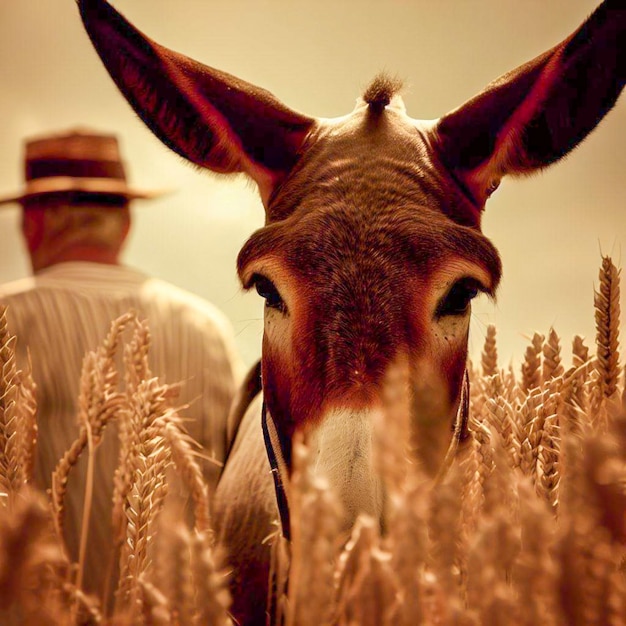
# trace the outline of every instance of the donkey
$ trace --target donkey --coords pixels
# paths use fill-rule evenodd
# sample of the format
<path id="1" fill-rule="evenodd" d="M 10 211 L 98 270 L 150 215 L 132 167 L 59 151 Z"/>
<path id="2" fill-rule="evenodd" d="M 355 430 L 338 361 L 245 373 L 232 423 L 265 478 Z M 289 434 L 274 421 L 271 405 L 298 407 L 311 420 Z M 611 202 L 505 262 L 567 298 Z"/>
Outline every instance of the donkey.
<path id="1" fill-rule="evenodd" d="M 215 512 L 218 535 L 227 548 L 232 569 L 233 617 L 241 624 L 264 623 L 268 583 L 269 546 L 264 541 L 278 521 L 289 536 L 289 502 L 285 482 L 291 467 L 291 442 L 296 430 L 304 430 L 313 444 L 316 465 L 322 468 L 343 503 L 348 526 L 360 511 L 384 519 L 384 492 L 372 464 L 372 417 L 381 409 L 384 380 L 391 368 L 404 372 L 410 398 L 411 435 L 417 461 L 434 477 L 467 431 L 462 406 L 471 300 L 480 292 L 494 295 L 502 269 L 497 250 L 480 230 L 483 206 L 505 175 L 527 175 L 561 159 L 586 137 L 614 105 L 624 85 L 626 70 L 626 11 L 623 0 L 606 0 L 574 34 L 552 49 L 491 83 L 482 93 L 436 121 L 418 121 L 407 116 L 396 82 L 383 76 L 375 79 L 349 115 L 335 119 L 316 119 L 291 110 L 266 91 L 168 49 L 142 35 L 104 0 L 77 0 L 85 27 L 110 75 L 143 121 L 167 146 L 196 165 L 221 173 L 243 172 L 256 182 L 266 213 L 266 225 L 251 236 L 238 255 L 238 273 L 244 289 L 255 288 L 265 301 L 260 395 L 254 372 L 232 416 L 233 445 L 215 496 Z"/>

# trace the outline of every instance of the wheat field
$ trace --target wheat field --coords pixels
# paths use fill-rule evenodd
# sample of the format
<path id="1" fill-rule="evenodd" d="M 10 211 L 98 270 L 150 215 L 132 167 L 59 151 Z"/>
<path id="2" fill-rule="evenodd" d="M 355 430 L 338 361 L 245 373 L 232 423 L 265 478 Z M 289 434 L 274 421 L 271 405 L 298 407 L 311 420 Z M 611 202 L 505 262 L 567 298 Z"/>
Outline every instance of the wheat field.
<path id="1" fill-rule="evenodd" d="M 294 442 L 294 470 L 291 481 L 292 542 L 285 542 L 278 528 L 273 538 L 273 577 L 277 591 L 270 604 L 271 626 L 494 625 L 626 625 L 626 395 L 619 360 L 619 272 L 609 257 L 603 257 L 595 296 L 596 338 L 589 347 L 580 336 L 572 338 L 570 366 L 564 364 L 561 339 L 554 330 L 532 336 L 519 373 L 498 363 L 496 329 L 488 326 L 481 362 L 469 366 L 469 435 L 434 484 L 411 459 L 407 412 L 390 383 L 383 427 L 375 428 L 375 455 L 386 486 L 387 506 L 384 532 L 373 519 L 361 515 L 348 537 L 341 537 L 339 504 L 324 482 L 308 468 L 306 443 L 300 438 Z M 35 387 L 28 369 L 18 370 L 5 310 L 0 312 L 0 624 L 229 625 L 227 576 L 211 528 L 209 494 L 169 386 L 160 384 L 148 368 L 149 329 L 132 313 L 115 320 L 98 350 L 85 356 L 78 406 L 79 437 L 58 463 L 49 493 L 38 492 L 31 483 L 37 442 Z M 93 455 L 110 421 L 117 421 L 121 450 L 111 511 L 119 555 L 117 586 L 94 598 L 82 590 L 82 561 L 72 562 L 62 541 L 66 481 L 80 455 Z M 185 516 L 168 504 L 167 493 L 174 479 L 185 486 L 194 515 Z M 85 492 L 85 513 L 89 513 L 91 477 Z M 118 371 L 115 356 L 123 354 L 123 371 Z"/>

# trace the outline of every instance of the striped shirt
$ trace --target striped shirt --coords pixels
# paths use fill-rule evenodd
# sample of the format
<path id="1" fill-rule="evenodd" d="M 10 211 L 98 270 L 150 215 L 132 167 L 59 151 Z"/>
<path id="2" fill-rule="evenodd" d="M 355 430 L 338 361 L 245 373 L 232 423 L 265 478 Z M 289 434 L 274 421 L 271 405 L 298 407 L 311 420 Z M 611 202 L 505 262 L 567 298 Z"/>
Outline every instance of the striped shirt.
<path id="1" fill-rule="evenodd" d="M 151 338 L 149 361 L 152 373 L 165 383 L 183 383 L 175 405 L 190 405 L 182 411 L 189 434 L 205 448 L 204 454 L 222 461 L 226 450 L 226 420 L 229 407 L 241 375 L 241 364 L 235 351 L 232 328 L 224 315 L 204 300 L 163 281 L 149 277 L 129 267 L 85 262 L 66 262 L 47 268 L 32 277 L 0 286 L 0 303 L 8 306 L 9 331 L 17 336 L 17 366 L 24 369 L 29 351 L 37 390 L 39 430 L 35 474 L 36 485 L 48 489 L 52 470 L 78 434 L 77 403 L 82 362 L 86 353 L 97 348 L 108 333 L 111 321 L 132 309 L 148 321 Z M 102 557 L 93 551 L 110 544 L 110 501 L 113 471 L 117 464 L 117 438 L 108 432 L 96 454 L 96 480 L 89 536 L 91 553 L 87 559 L 85 585 L 90 592 L 101 588 L 103 571 Z M 86 457 L 70 473 L 66 511 L 66 537 L 71 556 L 77 558 L 86 468 Z M 219 474 L 219 466 L 205 461 L 205 475 L 213 488 Z"/>

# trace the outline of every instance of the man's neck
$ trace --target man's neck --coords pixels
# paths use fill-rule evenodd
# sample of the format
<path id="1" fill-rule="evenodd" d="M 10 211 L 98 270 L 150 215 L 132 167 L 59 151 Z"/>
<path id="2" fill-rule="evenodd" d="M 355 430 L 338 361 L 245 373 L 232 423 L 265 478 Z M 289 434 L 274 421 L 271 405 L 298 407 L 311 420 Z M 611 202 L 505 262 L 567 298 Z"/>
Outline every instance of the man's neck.
<path id="1" fill-rule="evenodd" d="M 79 246 L 53 255 L 34 255 L 31 259 L 33 271 L 37 272 L 57 264 L 65 262 L 79 261 L 112 265 L 120 265 L 119 253 L 108 249 L 87 246 L 83 247 Z"/>

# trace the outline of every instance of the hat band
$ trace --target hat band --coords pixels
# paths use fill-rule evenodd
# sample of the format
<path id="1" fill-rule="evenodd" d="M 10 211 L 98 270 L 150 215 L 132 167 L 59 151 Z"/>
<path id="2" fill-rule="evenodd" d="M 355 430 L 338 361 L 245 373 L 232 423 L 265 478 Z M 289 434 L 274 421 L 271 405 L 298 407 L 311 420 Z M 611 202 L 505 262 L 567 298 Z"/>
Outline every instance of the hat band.
<path id="1" fill-rule="evenodd" d="M 121 161 L 85 160 L 75 160 L 62 158 L 27 160 L 25 176 L 27 181 L 38 179 L 56 177 L 97 178 L 108 178 L 122 180 L 126 180 L 124 169 Z"/>

